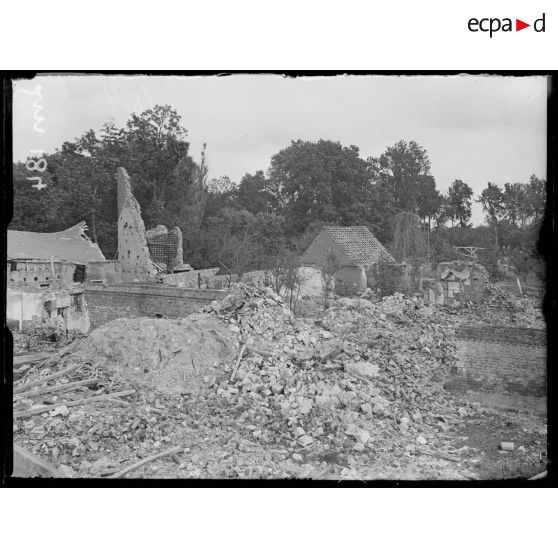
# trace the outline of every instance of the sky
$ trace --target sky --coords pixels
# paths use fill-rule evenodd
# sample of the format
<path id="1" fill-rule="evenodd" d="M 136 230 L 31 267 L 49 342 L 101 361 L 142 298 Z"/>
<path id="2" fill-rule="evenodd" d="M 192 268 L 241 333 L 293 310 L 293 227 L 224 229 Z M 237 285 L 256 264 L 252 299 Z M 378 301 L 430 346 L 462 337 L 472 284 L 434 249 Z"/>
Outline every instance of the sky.
<path id="1" fill-rule="evenodd" d="M 158 76 L 39 75 L 33 79 L 14 82 L 13 123 L 13 153 L 15 161 L 23 161 L 34 150 L 52 152 L 66 141 L 72 141 L 90 129 L 97 131 L 111 118 L 117 126 L 123 126 L 133 112 L 139 113 L 158 104 L 169 104 L 180 114 L 190 142 L 190 153 L 198 162 L 203 143 L 207 143 L 209 179 L 227 175 L 236 183 L 246 174 L 268 169 L 271 157 L 294 140 L 333 140 L 345 145 L 358 145 L 362 157 L 377 156 L 399 140 L 416 141 L 427 150 L 438 189 L 445 193 L 455 178 L 470 184 L 476 198 L 489 181 L 502 186 L 507 182 L 527 182 L 532 174 L 546 179 L 546 114 L 547 80 L 543 77 L 455 76 L 345 76 L 293 78 L 276 75 L 246 75 L 195 77 Z M 483 223 L 482 210 L 479 203 L 473 203 L 473 224 Z"/>

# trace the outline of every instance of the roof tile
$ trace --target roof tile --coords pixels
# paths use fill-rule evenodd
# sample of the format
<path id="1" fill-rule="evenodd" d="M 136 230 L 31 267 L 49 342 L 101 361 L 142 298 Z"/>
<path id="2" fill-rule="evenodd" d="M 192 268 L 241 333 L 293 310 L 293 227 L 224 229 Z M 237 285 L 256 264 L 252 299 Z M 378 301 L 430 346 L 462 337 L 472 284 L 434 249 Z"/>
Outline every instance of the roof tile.
<path id="1" fill-rule="evenodd" d="M 377 262 L 382 256 L 387 257 L 390 261 L 394 261 L 394 259 L 380 242 L 376 238 L 366 226 L 353 226 L 349 227 L 333 226 L 325 226 L 324 228 L 329 234 L 345 255 L 356 265 L 370 265 Z"/>

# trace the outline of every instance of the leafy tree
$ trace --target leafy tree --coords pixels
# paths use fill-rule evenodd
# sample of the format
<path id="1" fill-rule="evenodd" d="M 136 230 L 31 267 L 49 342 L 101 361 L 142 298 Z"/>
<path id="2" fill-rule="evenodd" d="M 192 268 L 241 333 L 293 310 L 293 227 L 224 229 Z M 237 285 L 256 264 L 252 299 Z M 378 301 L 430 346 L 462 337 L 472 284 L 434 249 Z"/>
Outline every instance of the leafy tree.
<path id="1" fill-rule="evenodd" d="M 423 220 L 427 221 L 430 229 L 431 220 L 436 218 L 440 211 L 444 199 L 440 192 L 437 190 L 434 178 L 428 175 L 420 176 L 419 184 L 420 184 L 419 190 L 418 207 L 417 213 Z"/>
<path id="2" fill-rule="evenodd" d="M 261 213 L 271 213 L 277 210 L 277 201 L 276 197 L 270 190 L 269 182 L 261 170 L 252 175 L 250 174 L 245 174 L 239 183 L 238 188 L 233 194 L 233 199 L 238 206 L 247 210 L 254 214 Z"/>
<path id="3" fill-rule="evenodd" d="M 369 208 L 367 203 L 370 186 L 369 175 L 366 162 L 359 157 L 359 149 L 355 146 L 343 147 L 340 143 L 322 140 L 315 142 L 298 140 L 272 157 L 269 173 L 270 190 L 278 200 L 279 210 L 286 220 L 288 235 L 299 234 L 313 221 L 335 222 L 342 225 L 355 224 L 355 220 L 366 220 Z"/>
<path id="4" fill-rule="evenodd" d="M 528 210 L 529 217 L 533 219 L 538 225 L 540 225 L 544 216 L 546 200 L 546 180 L 540 179 L 533 175 L 531 175 L 526 196 L 526 203 Z"/>
<path id="5" fill-rule="evenodd" d="M 529 211 L 527 203 L 527 185 L 520 183 L 506 183 L 504 186 L 504 191 L 502 195 L 503 214 L 514 226 L 519 225 L 524 226 L 529 217 Z"/>
<path id="6" fill-rule="evenodd" d="M 430 175 L 430 161 L 425 149 L 414 141 L 407 142 L 402 140 L 387 149 L 379 158 L 370 161 L 375 164 L 379 172 L 385 176 L 389 185 L 394 198 L 396 209 L 400 211 L 417 212 L 421 206 L 425 216 L 429 214 L 430 209 L 426 210 L 429 204 L 426 200 L 433 197 L 432 189 L 433 179 Z"/>
<path id="7" fill-rule="evenodd" d="M 498 228 L 499 218 L 503 216 L 505 212 L 504 203 L 504 195 L 501 189 L 495 184 L 489 182 L 487 188 L 484 189 L 477 200 L 481 203 L 486 214 L 487 223 L 493 228 L 495 241 L 494 242 L 494 248 L 497 255 L 498 252 L 499 243 L 498 238 Z"/>
<path id="8" fill-rule="evenodd" d="M 228 176 L 223 176 L 218 178 L 214 178 L 208 181 L 207 187 L 208 193 L 221 194 L 225 194 L 230 192 L 236 189 L 237 187 L 234 182 L 232 182 Z"/>
<path id="9" fill-rule="evenodd" d="M 127 123 L 124 133 L 126 143 L 128 147 L 130 167 L 128 171 L 134 184 L 134 194 L 143 207 L 149 207 L 147 214 L 148 222 L 152 214 L 156 214 L 158 208 L 168 200 L 172 194 L 169 187 L 174 182 L 172 178 L 173 172 L 178 163 L 188 155 L 189 144 L 186 140 L 187 131 L 180 124 L 181 118 L 176 111 L 167 105 L 162 106 L 158 105 L 151 109 L 144 111 L 139 115 L 133 114 Z M 147 226 L 156 225 L 153 219 Z M 147 205 L 151 204 L 152 208 Z"/>
<path id="10" fill-rule="evenodd" d="M 453 182 L 448 191 L 446 211 L 448 216 L 452 222 L 457 221 L 461 227 L 465 227 L 470 219 L 471 217 L 471 199 L 473 195 L 473 191 L 467 184 L 458 179 Z"/>
<path id="11" fill-rule="evenodd" d="M 396 215 L 395 220 L 394 250 L 401 260 L 405 262 L 407 258 L 414 258 L 426 254 L 426 244 L 423 232 L 422 232 L 419 219 L 417 215 L 409 212 L 403 212 Z"/>

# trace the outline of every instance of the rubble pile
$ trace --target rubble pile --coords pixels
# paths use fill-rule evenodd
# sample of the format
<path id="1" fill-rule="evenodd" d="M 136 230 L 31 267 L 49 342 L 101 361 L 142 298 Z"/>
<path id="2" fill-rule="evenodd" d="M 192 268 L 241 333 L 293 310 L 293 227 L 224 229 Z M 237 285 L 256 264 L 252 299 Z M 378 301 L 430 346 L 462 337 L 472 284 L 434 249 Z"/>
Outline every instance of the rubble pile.
<path id="1" fill-rule="evenodd" d="M 437 458 L 428 474 L 450 475 L 441 465 L 460 461 L 454 435 L 465 419 L 483 416 L 477 405 L 460 402 L 444 389 L 440 380 L 454 364 L 454 330 L 458 323 L 453 309 L 429 305 L 420 298 L 396 294 L 373 304 L 369 299 L 340 298 L 318 319 L 296 317 L 273 290 L 238 283 L 224 299 L 215 301 L 201 313 L 177 320 L 139 318 L 114 320 L 47 360 L 32 366 L 14 386 L 14 441 L 60 469 L 67 476 L 110 476 L 156 454 L 170 452 L 178 445 L 184 449 L 182 457 L 169 453 L 165 459 L 131 472 L 129 476 L 155 474 L 195 478 L 264 477 L 363 478 L 377 478 L 378 472 L 398 479 L 398 467 L 412 466 L 421 455 Z M 464 308 L 473 320 L 478 310 L 472 303 Z"/>
<path id="2" fill-rule="evenodd" d="M 453 398 L 431 377 L 452 360 L 453 344 L 445 338 L 443 325 L 431 322 L 434 309 L 400 295 L 386 299 L 378 307 L 364 299 L 340 299 L 319 323 L 295 318 L 277 295 L 266 289 L 251 290 L 243 286 L 221 301 L 213 303 L 211 311 L 220 316 L 246 345 L 248 355 L 242 359 L 233 381 L 226 380 L 217 384 L 216 395 L 231 405 L 242 405 L 246 407 L 239 420 L 254 438 L 266 441 L 281 441 L 306 448 L 317 446 L 322 450 L 348 446 L 358 451 L 375 447 L 378 437 L 391 436 L 394 431 L 416 437 L 422 435 L 420 443 L 447 427 L 448 423 L 470 411 L 456 408 Z M 397 326 L 403 322 L 414 325 L 412 332 Z"/>
<path id="3" fill-rule="evenodd" d="M 148 318 L 116 319 L 93 331 L 71 358 L 76 362 L 94 362 L 117 378 L 127 379 L 132 385 L 146 387 L 162 392 L 175 392 L 182 393 L 199 390 L 207 383 L 224 373 L 223 364 L 231 360 L 234 354 L 234 340 L 230 330 L 220 321 L 206 315 L 195 314 L 175 320 Z"/>
<path id="4" fill-rule="evenodd" d="M 496 285 L 491 285 L 488 289 L 488 297 L 480 303 L 468 303 L 456 309 L 449 310 L 448 314 L 458 315 L 463 322 L 468 322 L 472 325 L 512 325 L 516 327 L 523 327 L 545 329 L 545 320 L 539 301 L 537 305 L 534 300 L 527 296 L 519 296 Z"/>

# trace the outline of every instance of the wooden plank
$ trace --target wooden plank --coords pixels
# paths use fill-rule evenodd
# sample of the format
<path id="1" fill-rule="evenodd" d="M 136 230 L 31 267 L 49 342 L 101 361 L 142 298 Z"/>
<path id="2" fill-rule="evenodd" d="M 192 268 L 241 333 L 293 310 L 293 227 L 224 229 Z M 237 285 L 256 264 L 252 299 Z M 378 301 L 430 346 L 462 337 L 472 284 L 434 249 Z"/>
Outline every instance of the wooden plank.
<path id="1" fill-rule="evenodd" d="M 232 373 L 230 378 L 230 382 L 233 382 L 234 380 L 240 365 L 242 358 L 247 347 L 247 346 L 248 345 L 244 344 L 241 349 L 234 369 Z"/>
<path id="2" fill-rule="evenodd" d="M 69 366 L 58 372 L 53 374 L 42 377 L 27 383 L 18 386 L 13 388 L 13 394 L 21 393 L 29 390 L 30 387 L 32 387 L 45 384 L 53 380 L 63 376 L 81 367 L 83 365 L 81 364 L 73 365 Z"/>
<path id="3" fill-rule="evenodd" d="M 25 355 L 13 355 L 13 366 L 15 367 L 27 364 L 38 362 L 47 358 L 52 354 L 51 353 L 43 352 L 39 353 Z"/>
<path id="4" fill-rule="evenodd" d="M 131 471 L 135 469 L 140 467 L 145 464 L 160 458 L 176 454 L 185 450 L 180 446 L 176 446 L 165 451 L 154 455 L 139 461 L 105 478 L 119 478 Z"/>
<path id="5" fill-rule="evenodd" d="M 73 350 L 77 348 L 81 344 L 81 340 L 79 340 L 71 343 L 65 347 L 61 350 L 55 353 L 49 358 L 45 361 L 36 365 L 28 370 L 27 373 L 31 373 L 37 370 L 41 367 L 46 367 L 55 362 L 60 361 L 61 358 Z"/>
<path id="6" fill-rule="evenodd" d="M 14 418 L 26 418 L 26 417 L 38 414 L 47 413 L 59 407 L 65 406 L 66 407 L 71 407 L 79 405 L 85 405 L 101 401 L 105 401 L 128 395 L 134 394 L 135 390 L 131 389 L 118 392 L 96 396 L 68 402 L 61 402 L 55 405 L 48 405 L 38 408 L 30 409 L 23 411 L 13 413 Z"/>
<path id="7" fill-rule="evenodd" d="M 98 378 L 93 378 L 85 380 L 67 383 L 68 384 L 60 384 L 53 386 L 46 387 L 35 391 L 33 390 L 18 393 L 17 395 L 21 397 L 33 397 L 39 395 L 61 391 L 70 390 L 77 387 L 82 386 L 98 383 L 102 381 Z"/>

